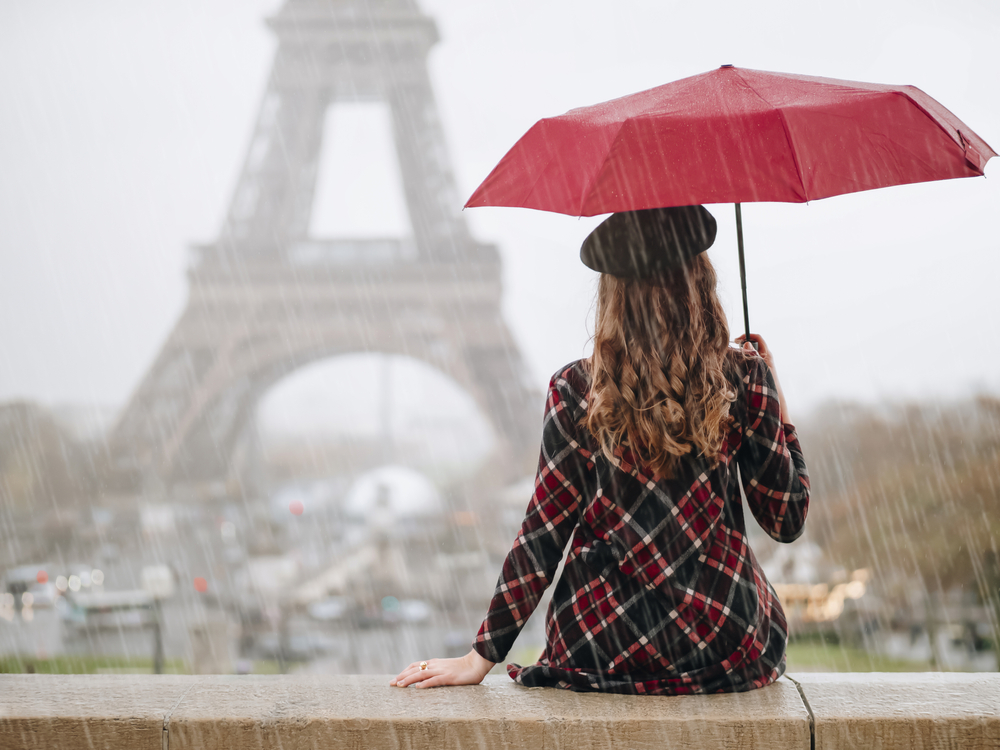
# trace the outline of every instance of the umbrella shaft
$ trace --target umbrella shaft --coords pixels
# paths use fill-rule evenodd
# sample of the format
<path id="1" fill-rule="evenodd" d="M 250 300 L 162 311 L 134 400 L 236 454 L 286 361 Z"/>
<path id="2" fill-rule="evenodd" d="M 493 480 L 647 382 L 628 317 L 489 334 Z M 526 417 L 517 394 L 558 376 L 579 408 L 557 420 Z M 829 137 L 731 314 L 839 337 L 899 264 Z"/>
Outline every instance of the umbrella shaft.
<path id="1" fill-rule="evenodd" d="M 750 341 L 750 333 L 746 281 L 744 249 L 742 226 L 741 203 L 735 203 L 736 222 L 739 260 L 742 294 L 744 323 L 745 325 L 745 340 Z"/>

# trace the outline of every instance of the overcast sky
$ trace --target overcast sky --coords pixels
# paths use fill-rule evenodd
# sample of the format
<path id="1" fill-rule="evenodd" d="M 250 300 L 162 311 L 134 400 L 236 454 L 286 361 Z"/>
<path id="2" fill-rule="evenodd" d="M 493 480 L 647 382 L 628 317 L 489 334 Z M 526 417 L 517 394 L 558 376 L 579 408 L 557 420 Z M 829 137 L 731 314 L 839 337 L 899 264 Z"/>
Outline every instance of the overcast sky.
<path id="1" fill-rule="evenodd" d="M 261 20 L 281 4 L 276 0 L 1 0 L 0 25 L 0 397 L 122 405 L 137 385 L 185 305 L 187 246 L 215 239 L 234 187 L 276 45 Z M 1000 4 L 987 0 L 956 5 L 925 0 L 844 2 L 587 2 L 422 0 L 421 7 L 436 18 L 442 37 L 428 63 L 460 192 L 466 198 L 519 136 L 538 119 L 732 63 L 743 67 L 918 86 L 949 108 L 996 148 L 1000 147 Z M 793 409 L 808 410 L 828 398 L 873 399 L 1000 392 L 996 280 L 1000 278 L 1000 174 L 995 159 L 982 178 L 892 188 L 802 204 L 747 204 L 744 211 L 752 326 L 770 341 Z M 516 209 L 485 208 L 463 213 L 477 238 L 499 244 L 505 265 L 504 312 L 540 390 L 557 367 L 588 353 L 595 275 L 578 262 L 579 243 L 597 221 Z M 356 191 L 337 190 L 345 156 L 327 151 L 313 226 L 319 233 L 405 231 L 406 221 L 391 159 L 372 155 L 369 211 L 345 204 Z M 733 333 L 739 332 L 739 288 L 733 208 L 710 206 L 721 227 L 710 255 L 717 267 Z M 347 111 L 339 127 L 358 139 L 358 151 L 379 151 L 379 111 Z"/>

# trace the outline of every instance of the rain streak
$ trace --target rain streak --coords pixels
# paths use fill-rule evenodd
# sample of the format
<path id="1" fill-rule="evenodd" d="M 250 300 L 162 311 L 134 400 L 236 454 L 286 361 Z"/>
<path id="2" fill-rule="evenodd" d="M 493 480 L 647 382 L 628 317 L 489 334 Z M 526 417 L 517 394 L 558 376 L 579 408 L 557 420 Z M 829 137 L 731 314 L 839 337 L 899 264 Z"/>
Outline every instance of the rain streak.
<path id="1" fill-rule="evenodd" d="M 533 494 L 548 376 L 568 362 L 590 355 L 597 275 L 578 262 L 580 243 L 598 222 L 513 208 L 461 208 L 505 153 L 537 120 L 709 71 L 736 77 L 726 49 L 678 42 L 687 59 L 628 58 L 630 45 L 615 43 L 616 58 L 566 75 L 561 59 L 590 59 L 597 31 L 558 32 L 551 54 L 516 60 L 541 46 L 525 14 L 555 25 L 570 7 L 475 11 L 453 2 L 276 0 L 162 11 L 163 32 L 200 49 L 190 66 L 161 44 L 144 51 L 131 41 L 137 77 L 157 54 L 164 70 L 116 115 L 104 109 L 113 88 L 134 85 L 100 45 L 118 33 L 152 39 L 155 23 L 109 1 L 70 13 L 94 44 L 78 74 L 64 65 L 35 72 L 34 46 L 54 58 L 68 22 L 30 8 L 0 10 L 0 38 L 17 42 L 0 56 L 13 114 L 0 113 L 0 161 L 14 165 L 0 180 L 0 324 L 0 673 L 395 674 L 415 660 L 468 654 Z M 750 330 L 767 335 L 786 386 L 812 484 L 807 531 L 792 544 L 778 544 L 747 515 L 747 537 L 786 613 L 788 672 L 997 671 L 1000 645 L 1000 386 L 991 282 L 1000 271 L 997 235 L 985 219 L 999 196 L 987 179 L 915 184 L 796 205 L 702 198 L 720 222 L 712 255 L 733 340 L 744 328 L 733 203 L 741 201 Z M 740 46 L 749 67 L 924 86 L 889 60 L 901 41 L 885 32 L 864 69 L 797 47 L 756 60 Z M 1000 102 L 929 74 L 927 91 L 996 142 Z M 531 665 L 543 651 L 548 592 L 505 661 Z M 73 128 L 84 129 L 96 150 L 49 177 L 35 163 L 51 149 L 58 159 Z M 953 146 L 964 159 L 949 177 L 980 175 L 989 157 L 969 130 Z M 665 152 L 638 159 L 649 174 L 667 172 L 676 154 Z M 532 172 L 531 200 L 549 200 L 557 189 Z M 838 164 L 860 182 L 874 172 L 837 152 Z M 653 41 L 635 20 L 607 31 Z M 70 195 L 57 211 L 34 199 L 59 189 Z M 175 192 L 171 203 L 148 198 L 159 180 Z M 703 158 L 730 185 L 741 176 Z M 72 115 L 59 116 L 59 97 L 74 97 Z M 493 36 L 523 34 L 509 51 Z M 90 92 L 85 103 L 58 76 Z M 182 132 L 186 146 L 154 138 Z M 626 193 L 614 171 L 605 189 Z M 219 71 L 200 84 L 198 64 Z M 145 126 L 150 136 L 115 136 Z"/>

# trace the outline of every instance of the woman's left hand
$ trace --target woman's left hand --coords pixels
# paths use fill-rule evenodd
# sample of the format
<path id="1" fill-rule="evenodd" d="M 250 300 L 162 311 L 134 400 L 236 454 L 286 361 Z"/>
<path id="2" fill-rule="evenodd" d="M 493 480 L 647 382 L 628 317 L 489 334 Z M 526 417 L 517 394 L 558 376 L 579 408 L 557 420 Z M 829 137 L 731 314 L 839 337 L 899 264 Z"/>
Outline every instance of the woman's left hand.
<path id="1" fill-rule="evenodd" d="M 412 684 L 419 688 L 453 685 L 473 685 L 481 683 L 494 664 L 472 650 L 465 656 L 458 658 L 427 660 L 425 669 L 421 669 L 422 662 L 413 662 L 389 684 L 397 687 L 406 687 Z"/>

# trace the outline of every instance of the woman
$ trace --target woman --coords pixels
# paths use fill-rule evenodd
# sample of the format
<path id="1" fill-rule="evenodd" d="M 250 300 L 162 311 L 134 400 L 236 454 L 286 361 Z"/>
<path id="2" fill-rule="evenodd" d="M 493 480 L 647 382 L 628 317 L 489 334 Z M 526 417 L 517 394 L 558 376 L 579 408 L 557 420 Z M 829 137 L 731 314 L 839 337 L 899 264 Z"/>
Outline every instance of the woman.
<path id="1" fill-rule="evenodd" d="M 524 685 L 639 694 L 667 694 L 744 691 L 770 684 L 784 672 L 787 629 L 780 603 L 747 543 L 739 479 L 755 520 L 776 540 L 789 543 L 801 534 L 808 506 L 809 480 L 768 347 L 758 335 L 732 349 L 712 267 L 703 251 L 715 240 L 715 221 L 702 206 L 618 213 L 597 228 L 580 251 L 585 263 L 600 272 L 593 356 L 562 368 L 550 381 L 535 491 L 473 649 L 466 657 L 413 663 L 391 683 L 400 687 L 478 684 L 495 663 L 502 661 L 554 576 L 568 544 L 566 560 L 546 618 L 546 646 L 537 665 L 506 667 L 512 678 Z"/>

